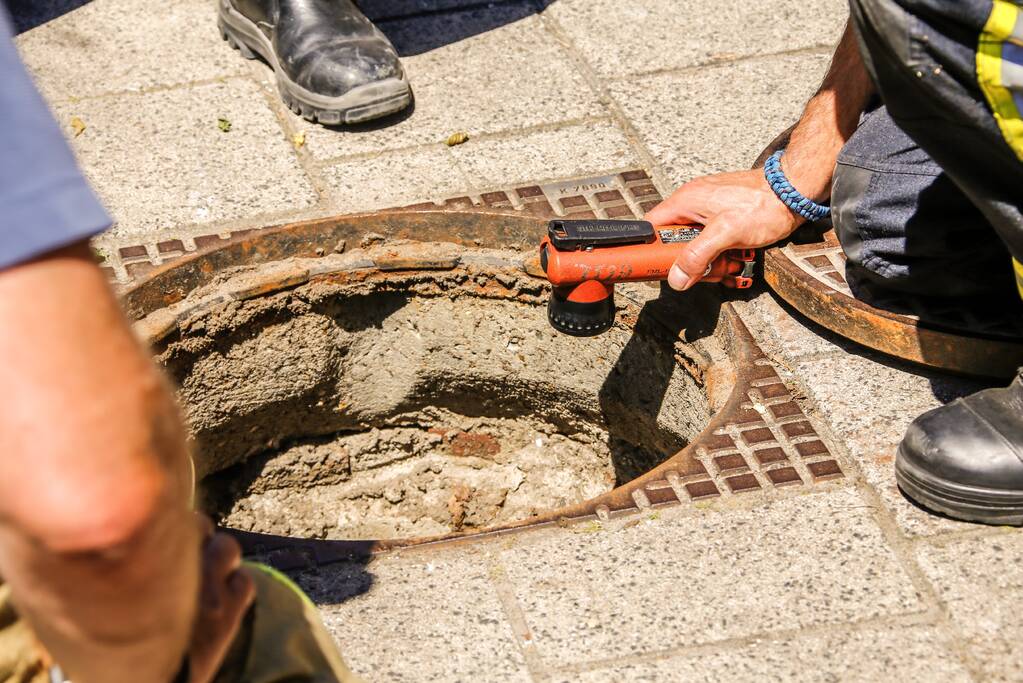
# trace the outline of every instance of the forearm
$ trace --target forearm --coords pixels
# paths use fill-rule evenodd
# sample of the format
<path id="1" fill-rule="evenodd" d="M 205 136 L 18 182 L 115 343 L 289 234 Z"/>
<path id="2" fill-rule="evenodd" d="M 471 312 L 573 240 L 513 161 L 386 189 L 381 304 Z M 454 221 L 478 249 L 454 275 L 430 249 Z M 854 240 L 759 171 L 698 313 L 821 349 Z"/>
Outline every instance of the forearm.
<path id="1" fill-rule="evenodd" d="M 799 121 L 792 131 L 782 163 L 784 171 L 792 184 L 803 194 L 817 201 L 826 201 L 830 194 L 831 180 L 839 152 L 856 130 L 860 117 L 875 91 L 862 61 L 851 24 L 847 24 L 821 87 L 807 105 Z"/>
<path id="2" fill-rule="evenodd" d="M 184 654 L 197 603 L 199 536 L 189 508 L 191 478 L 182 428 L 172 399 L 162 379 L 132 335 L 112 293 L 84 244 L 0 274 L 0 391 L 5 398 L 0 414 L 0 573 L 10 585 L 19 611 L 29 620 L 44 646 L 76 683 L 133 681 L 163 683 L 175 673 Z"/>

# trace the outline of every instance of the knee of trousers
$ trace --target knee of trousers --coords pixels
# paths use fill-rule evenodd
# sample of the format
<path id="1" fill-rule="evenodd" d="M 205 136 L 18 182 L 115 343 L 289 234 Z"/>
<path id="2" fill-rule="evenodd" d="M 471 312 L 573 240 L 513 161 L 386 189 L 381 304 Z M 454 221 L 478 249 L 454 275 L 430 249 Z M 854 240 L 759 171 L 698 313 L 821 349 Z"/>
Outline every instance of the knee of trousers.
<path id="1" fill-rule="evenodd" d="M 1000 295 L 1008 290 L 1009 260 L 1005 248 L 982 216 L 953 185 L 947 177 L 908 173 L 878 171 L 853 164 L 838 163 L 833 178 L 831 204 L 833 225 L 847 260 L 847 274 L 850 280 L 869 281 L 889 290 L 922 295 L 947 296 Z"/>
<path id="2" fill-rule="evenodd" d="M 869 245 L 864 245 L 865 237 L 861 231 L 864 216 L 861 209 L 869 206 L 868 196 L 873 178 L 873 172 L 862 167 L 840 163 L 835 168 L 832 183 L 832 191 L 830 200 L 832 223 L 839 241 L 846 256 L 847 263 L 860 268 L 864 267 L 864 256 L 870 254 Z"/>

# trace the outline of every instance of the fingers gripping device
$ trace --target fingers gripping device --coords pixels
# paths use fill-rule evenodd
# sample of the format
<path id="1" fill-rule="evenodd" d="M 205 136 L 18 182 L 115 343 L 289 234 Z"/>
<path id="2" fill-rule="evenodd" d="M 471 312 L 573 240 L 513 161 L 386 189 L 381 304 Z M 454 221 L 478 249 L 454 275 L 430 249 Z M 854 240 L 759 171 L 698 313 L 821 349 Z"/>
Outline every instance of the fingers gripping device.
<path id="1" fill-rule="evenodd" d="M 635 220 L 559 220 L 552 220 L 540 246 L 540 265 L 554 288 L 548 306 L 548 320 L 557 331 L 576 336 L 596 336 L 610 329 L 615 319 L 614 283 L 665 280 L 683 245 L 697 237 L 702 227 L 695 225 L 654 227 L 650 222 Z M 726 287 L 742 289 L 751 287 L 755 250 L 744 249 L 726 251 L 713 261 L 700 281 L 719 282 Z"/>

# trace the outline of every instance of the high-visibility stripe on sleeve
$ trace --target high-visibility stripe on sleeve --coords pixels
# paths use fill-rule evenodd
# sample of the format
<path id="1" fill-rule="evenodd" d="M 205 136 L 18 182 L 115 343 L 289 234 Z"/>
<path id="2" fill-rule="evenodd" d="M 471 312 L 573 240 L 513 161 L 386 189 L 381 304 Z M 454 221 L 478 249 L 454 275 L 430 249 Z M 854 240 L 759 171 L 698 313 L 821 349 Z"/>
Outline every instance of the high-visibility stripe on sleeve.
<path id="1" fill-rule="evenodd" d="M 1018 6 L 1005 0 L 994 0 L 991 13 L 983 30 L 980 35 L 976 57 L 976 69 L 979 86 L 984 93 L 1004 138 L 1020 160 L 1023 161 L 1023 121 L 1015 95 L 1023 95 L 1023 49 L 1023 17 Z"/>
<path id="2" fill-rule="evenodd" d="M 1020 297 L 1023 298 L 1023 264 L 1019 261 L 1013 258 L 1013 267 L 1017 286 Z"/>

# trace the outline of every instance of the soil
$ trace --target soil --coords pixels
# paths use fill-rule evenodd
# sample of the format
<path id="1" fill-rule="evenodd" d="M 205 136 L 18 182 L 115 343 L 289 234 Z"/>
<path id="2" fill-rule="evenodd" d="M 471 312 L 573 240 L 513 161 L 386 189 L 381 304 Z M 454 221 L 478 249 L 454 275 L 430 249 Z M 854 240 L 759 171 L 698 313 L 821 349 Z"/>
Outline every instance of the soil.
<path id="1" fill-rule="evenodd" d="M 307 537 L 351 539 L 417 537 L 492 526 L 591 498 L 645 471 L 675 453 L 700 431 L 710 417 L 696 352 L 656 324 L 634 329 L 622 323 L 600 337 L 581 339 L 557 334 L 546 321 L 546 284 L 522 273 L 512 256 L 490 254 L 486 266 L 462 266 L 447 270 L 317 278 L 293 289 L 211 307 L 180 325 L 181 332 L 165 343 L 159 358 L 177 381 L 192 430 L 204 504 L 222 523 L 246 530 Z M 245 270 L 218 280 L 214 287 L 230 287 L 254 273 Z"/>

